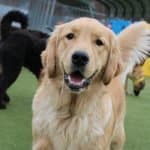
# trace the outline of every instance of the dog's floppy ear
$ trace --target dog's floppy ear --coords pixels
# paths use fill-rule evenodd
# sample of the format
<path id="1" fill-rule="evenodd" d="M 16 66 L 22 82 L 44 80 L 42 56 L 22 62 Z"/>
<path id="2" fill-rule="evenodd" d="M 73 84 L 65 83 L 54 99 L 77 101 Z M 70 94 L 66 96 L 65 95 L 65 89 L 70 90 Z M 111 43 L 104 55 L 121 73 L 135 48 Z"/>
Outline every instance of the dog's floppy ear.
<path id="1" fill-rule="evenodd" d="M 46 50 L 43 51 L 41 55 L 42 59 L 42 63 L 44 70 L 49 74 L 47 75 L 51 78 L 56 76 L 56 54 L 58 43 L 58 29 L 56 29 L 52 34 L 50 38 L 48 39 L 47 43 Z"/>
<path id="2" fill-rule="evenodd" d="M 110 83 L 111 79 L 121 73 L 122 69 L 122 62 L 120 52 L 118 43 L 116 38 L 115 37 L 114 35 L 112 38 L 112 35 L 110 39 L 110 43 L 109 45 L 111 46 L 108 46 L 109 50 L 109 53 L 107 57 L 107 61 L 103 71 L 102 79 L 104 84 L 106 85 Z"/>
<path id="3" fill-rule="evenodd" d="M 47 58 L 47 51 L 45 50 L 43 50 L 41 54 L 41 56 L 42 66 L 45 67 L 46 66 Z"/>

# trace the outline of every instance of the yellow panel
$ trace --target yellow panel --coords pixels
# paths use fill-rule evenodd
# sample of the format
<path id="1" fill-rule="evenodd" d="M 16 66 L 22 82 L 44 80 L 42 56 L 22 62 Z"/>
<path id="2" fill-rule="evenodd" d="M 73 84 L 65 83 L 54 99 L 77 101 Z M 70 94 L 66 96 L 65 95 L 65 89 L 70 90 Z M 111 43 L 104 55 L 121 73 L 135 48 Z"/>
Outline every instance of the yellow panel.
<path id="1" fill-rule="evenodd" d="M 150 58 L 146 60 L 143 66 L 144 74 L 146 76 L 150 76 Z"/>

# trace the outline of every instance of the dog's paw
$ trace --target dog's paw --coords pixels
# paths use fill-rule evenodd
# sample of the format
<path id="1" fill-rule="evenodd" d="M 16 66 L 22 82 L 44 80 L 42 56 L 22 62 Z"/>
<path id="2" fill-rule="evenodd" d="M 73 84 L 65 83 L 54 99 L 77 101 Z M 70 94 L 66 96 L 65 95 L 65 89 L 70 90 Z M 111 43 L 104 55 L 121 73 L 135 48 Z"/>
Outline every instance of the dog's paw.
<path id="1" fill-rule="evenodd" d="M 33 146 L 32 150 L 53 150 L 53 148 L 50 142 L 45 138 L 42 138 L 38 140 Z"/>
<path id="2" fill-rule="evenodd" d="M 10 99 L 8 95 L 6 94 L 4 97 L 4 99 L 5 103 L 9 103 Z"/>
<path id="3" fill-rule="evenodd" d="M 6 109 L 6 104 L 4 102 L 0 102 L 0 109 Z"/>

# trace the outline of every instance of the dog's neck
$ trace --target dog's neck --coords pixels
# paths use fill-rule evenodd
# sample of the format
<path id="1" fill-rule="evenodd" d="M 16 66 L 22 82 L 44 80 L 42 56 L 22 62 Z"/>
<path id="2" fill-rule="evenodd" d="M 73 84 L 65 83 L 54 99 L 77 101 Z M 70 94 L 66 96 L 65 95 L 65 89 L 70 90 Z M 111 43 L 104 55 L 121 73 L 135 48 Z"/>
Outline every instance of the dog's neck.
<path id="1" fill-rule="evenodd" d="M 75 109 L 77 103 L 78 95 L 77 94 L 73 94 L 72 92 L 71 96 L 70 107 L 70 111 L 71 115 L 74 115 Z"/>
<path id="2" fill-rule="evenodd" d="M 100 99 L 102 95 L 103 96 L 106 91 L 104 90 L 106 89 L 102 87 L 104 86 L 100 84 L 95 82 L 94 84 L 90 85 L 90 87 L 84 91 L 78 94 L 79 93 L 73 93 L 69 91 L 69 90 L 63 82 L 58 89 L 59 93 L 59 98 L 56 103 L 57 103 L 57 110 L 60 112 L 65 112 L 70 114 L 70 116 L 72 116 L 80 114 L 84 115 L 84 113 L 91 112 L 92 112 L 91 108 L 96 106 L 93 106 L 97 103 L 100 103 Z M 99 96 L 99 99 L 96 99 L 96 102 L 94 102 L 96 94 L 97 95 Z M 90 94 L 90 93 L 94 93 L 95 94 Z"/>

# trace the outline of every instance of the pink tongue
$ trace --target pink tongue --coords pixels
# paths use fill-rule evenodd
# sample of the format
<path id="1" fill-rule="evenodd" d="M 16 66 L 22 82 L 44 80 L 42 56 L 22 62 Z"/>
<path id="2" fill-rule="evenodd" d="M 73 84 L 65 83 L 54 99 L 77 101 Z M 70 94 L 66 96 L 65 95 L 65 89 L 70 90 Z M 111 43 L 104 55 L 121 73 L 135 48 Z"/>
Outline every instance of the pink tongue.
<path id="1" fill-rule="evenodd" d="M 71 82 L 76 83 L 77 84 L 82 82 L 83 77 L 81 75 L 77 74 L 73 74 L 71 75 L 70 76 Z"/>

